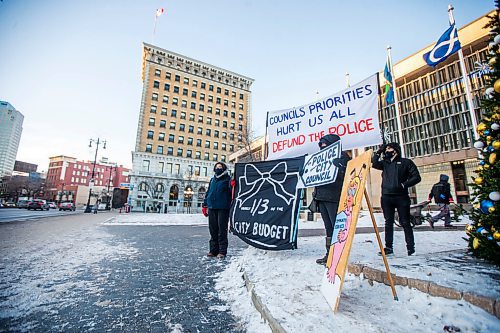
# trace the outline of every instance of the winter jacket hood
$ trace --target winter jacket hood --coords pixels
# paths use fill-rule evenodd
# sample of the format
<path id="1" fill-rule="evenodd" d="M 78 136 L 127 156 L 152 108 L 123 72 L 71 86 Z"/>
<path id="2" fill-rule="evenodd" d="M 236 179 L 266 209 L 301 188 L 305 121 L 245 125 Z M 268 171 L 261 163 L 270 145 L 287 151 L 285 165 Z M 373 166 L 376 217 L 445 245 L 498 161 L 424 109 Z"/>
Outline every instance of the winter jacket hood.
<path id="1" fill-rule="evenodd" d="M 395 142 L 391 142 L 386 145 L 386 147 L 390 147 L 394 149 L 399 157 L 403 157 L 401 155 L 401 145 L 400 147 L 399 143 Z"/>
<path id="2" fill-rule="evenodd" d="M 340 137 L 337 135 L 333 134 L 329 134 L 324 136 L 319 140 L 318 144 L 320 147 L 321 149 L 321 144 L 324 143 L 326 143 L 326 147 L 327 147 L 336 142 L 340 140 Z"/>
<path id="3" fill-rule="evenodd" d="M 449 179 L 449 176 L 445 175 L 446 174 L 441 174 L 440 177 L 440 182 L 447 183 Z"/>

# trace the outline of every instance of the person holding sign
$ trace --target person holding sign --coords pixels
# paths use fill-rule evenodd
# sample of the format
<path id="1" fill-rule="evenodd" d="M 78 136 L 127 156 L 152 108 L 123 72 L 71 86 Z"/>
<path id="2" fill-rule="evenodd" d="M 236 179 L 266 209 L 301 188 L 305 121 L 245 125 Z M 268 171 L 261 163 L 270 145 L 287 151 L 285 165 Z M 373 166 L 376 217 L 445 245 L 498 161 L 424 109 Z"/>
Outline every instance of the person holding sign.
<path id="1" fill-rule="evenodd" d="M 334 182 L 316 187 L 313 193 L 313 197 L 318 203 L 319 210 L 323 220 L 326 232 L 325 247 L 326 245 L 326 252 L 325 256 L 316 260 L 317 264 L 325 265 L 328 258 L 328 254 L 332 240 L 332 235 L 339 205 L 340 197 L 346 169 L 350 157 L 344 152 L 342 152 L 340 158 L 333 159 L 333 165 L 338 168 L 337 176 Z M 320 149 L 323 149 L 340 140 L 340 136 L 333 134 L 329 134 L 322 137 L 319 142 Z"/>
<path id="2" fill-rule="evenodd" d="M 231 178 L 225 164 L 221 162 L 217 162 L 214 167 L 215 176 L 211 179 L 202 207 L 202 212 L 204 216 L 208 216 L 209 222 L 209 228 L 210 236 L 208 257 L 215 257 L 222 259 L 226 257 L 228 244 L 228 232 L 229 212 L 232 199 L 232 193 Z"/>
<path id="3" fill-rule="evenodd" d="M 372 157 L 372 165 L 374 169 L 382 170 L 382 189 L 381 204 L 385 221 L 385 246 L 384 250 L 385 254 L 393 254 L 393 238 L 395 210 L 398 210 L 399 222 L 404 230 L 408 256 L 415 253 L 415 247 L 413 231 L 410 222 L 410 206 L 411 202 L 408 193 L 408 188 L 419 183 L 421 179 L 418 169 L 412 160 L 401 157 L 401 148 L 398 143 L 394 142 L 382 146 Z"/>

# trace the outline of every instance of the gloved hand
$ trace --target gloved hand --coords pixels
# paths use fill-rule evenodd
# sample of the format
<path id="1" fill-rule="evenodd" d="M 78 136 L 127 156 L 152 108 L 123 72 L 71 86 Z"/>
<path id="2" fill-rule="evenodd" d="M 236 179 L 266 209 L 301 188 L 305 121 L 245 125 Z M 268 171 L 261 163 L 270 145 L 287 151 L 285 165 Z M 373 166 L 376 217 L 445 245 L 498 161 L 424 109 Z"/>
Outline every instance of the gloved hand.
<path id="1" fill-rule="evenodd" d="M 376 152 L 375 154 L 380 155 L 385 151 L 386 145 L 387 144 L 382 144 Z"/>
<path id="2" fill-rule="evenodd" d="M 334 163 L 332 164 L 338 168 L 344 168 L 347 166 L 342 163 L 344 163 L 341 158 L 335 158 L 337 159 L 333 159 L 332 163 Z"/>
<path id="3" fill-rule="evenodd" d="M 204 206 L 203 208 L 202 206 L 202 212 L 205 217 L 208 217 L 208 207 Z"/>
<path id="4" fill-rule="evenodd" d="M 454 203 L 454 201 L 452 197 L 449 198 L 449 203 Z"/>
<path id="5" fill-rule="evenodd" d="M 231 179 L 230 183 L 231 187 L 233 187 L 234 188 L 236 183 L 235 180 L 236 179 Z"/>

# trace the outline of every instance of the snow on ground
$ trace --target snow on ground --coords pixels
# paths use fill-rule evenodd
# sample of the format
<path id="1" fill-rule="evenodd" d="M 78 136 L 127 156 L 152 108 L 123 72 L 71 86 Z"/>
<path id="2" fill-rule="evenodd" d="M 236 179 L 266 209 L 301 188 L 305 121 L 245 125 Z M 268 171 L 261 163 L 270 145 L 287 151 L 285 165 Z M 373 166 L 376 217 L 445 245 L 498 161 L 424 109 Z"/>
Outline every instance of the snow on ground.
<path id="1" fill-rule="evenodd" d="M 117 215 L 104 223 L 104 225 L 208 225 L 208 218 L 203 216 L 202 214 L 169 214 L 147 213 L 126 213 Z"/>
<path id="2" fill-rule="evenodd" d="M 245 288 L 241 279 L 241 270 L 244 269 L 255 286 L 255 290 L 272 314 L 288 332 L 441 332 L 446 325 L 460 328 L 461 332 L 500 332 L 500 321 L 483 310 L 464 301 L 450 300 L 429 295 L 407 287 L 395 286 L 400 300 L 394 302 L 390 287 L 376 282 L 372 286 L 367 281 L 353 275 L 346 275 L 339 311 L 334 315 L 320 291 L 321 279 L 325 268 L 315 263 L 315 259 L 323 255 L 323 237 L 299 238 L 298 250 L 276 252 L 260 250 L 250 247 L 244 251 L 242 256 L 232 258 L 230 263 L 217 281 L 217 288 L 224 299 L 231 303 L 232 312 L 249 323 L 249 332 L 260 332 L 260 329 L 252 329 L 260 320 L 246 317 L 250 308 L 250 297 Z M 425 268 L 426 254 L 442 251 L 465 248 L 465 242 L 460 238 L 465 234 L 461 231 L 440 232 L 431 231 L 415 233 L 417 248 L 417 256 L 410 257 L 396 253 L 405 253 L 403 232 L 395 232 L 396 256 L 389 259 L 391 266 L 403 266 L 412 262 L 422 264 Z M 382 263 L 382 258 L 377 255 L 378 249 L 374 234 L 356 235 L 349 262 Z M 455 272 L 443 270 L 442 279 L 450 279 Z M 475 288 L 487 288 L 481 281 L 474 281 Z M 423 270 L 421 276 L 414 277 L 424 278 L 429 273 Z M 439 274 L 438 268 L 431 274 Z M 470 277 L 464 276 L 465 283 Z"/>

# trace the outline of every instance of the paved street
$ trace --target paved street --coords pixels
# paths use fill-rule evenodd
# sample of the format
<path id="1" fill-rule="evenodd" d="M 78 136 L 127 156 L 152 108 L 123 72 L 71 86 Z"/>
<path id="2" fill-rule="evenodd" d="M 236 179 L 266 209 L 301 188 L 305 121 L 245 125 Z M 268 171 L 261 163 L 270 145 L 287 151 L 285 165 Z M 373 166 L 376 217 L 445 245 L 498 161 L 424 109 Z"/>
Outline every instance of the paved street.
<path id="1" fill-rule="evenodd" d="M 183 226 L 102 226 L 102 222 L 111 217 L 112 213 L 80 214 L 22 222 L 4 223 L 0 225 L 0 332 L 24 331 L 37 332 L 128 331 L 145 332 L 238 332 L 242 331 L 236 319 L 228 313 L 228 307 L 219 300 L 213 285 L 218 272 L 224 268 L 226 261 L 206 258 L 208 239 L 207 227 Z M 235 253 L 245 246 L 232 236 L 229 248 Z"/>
<path id="2" fill-rule="evenodd" d="M 0 222 L 19 221 L 23 221 L 42 218 L 49 217 L 70 215 L 83 213 L 83 210 L 71 211 L 60 211 L 57 209 L 51 209 L 48 211 L 32 210 L 13 208 L 4 208 L 0 210 Z"/>

